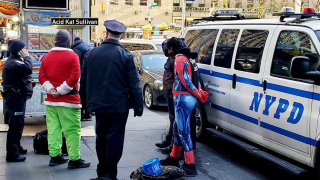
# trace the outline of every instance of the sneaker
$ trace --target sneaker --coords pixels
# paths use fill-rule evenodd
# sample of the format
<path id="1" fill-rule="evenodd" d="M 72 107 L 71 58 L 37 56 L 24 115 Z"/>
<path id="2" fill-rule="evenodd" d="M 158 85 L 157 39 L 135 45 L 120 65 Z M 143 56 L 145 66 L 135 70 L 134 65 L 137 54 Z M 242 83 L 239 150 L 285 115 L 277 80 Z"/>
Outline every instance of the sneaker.
<path id="1" fill-rule="evenodd" d="M 68 159 L 67 159 L 62 156 L 57 156 L 55 157 L 51 157 L 51 159 L 49 163 L 49 166 L 55 166 L 66 163 L 70 160 Z"/>
<path id="2" fill-rule="evenodd" d="M 89 114 L 84 114 L 83 116 L 82 114 L 81 121 L 92 121 L 92 116 Z"/>
<path id="3" fill-rule="evenodd" d="M 178 158 L 173 158 L 169 156 L 171 155 L 169 155 L 165 158 L 167 159 L 161 160 L 160 159 L 160 164 L 164 166 L 173 166 L 180 167 L 179 160 Z"/>
<path id="4" fill-rule="evenodd" d="M 197 174 L 197 170 L 195 164 L 188 164 L 184 163 L 181 165 L 181 169 L 185 170 L 186 174 L 186 176 L 196 176 Z"/>
<path id="5" fill-rule="evenodd" d="M 21 155 L 17 156 L 11 155 L 7 155 L 6 160 L 8 162 L 22 162 L 26 160 L 26 157 Z"/>
<path id="6" fill-rule="evenodd" d="M 75 161 L 71 160 L 69 161 L 68 168 L 71 169 L 85 168 L 89 167 L 91 163 L 88 163 L 81 159 Z"/>
<path id="7" fill-rule="evenodd" d="M 160 143 L 156 143 L 155 146 L 157 146 L 159 148 L 166 148 L 170 146 L 171 145 L 171 141 L 165 140 Z"/>
<path id="8" fill-rule="evenodd" d="M 169 147 L 161 149 L 161 151 L 160 149 L 161 153 L 166 154 L 170 154 L 172 150 L 172 148 L 170 145 Z"/>

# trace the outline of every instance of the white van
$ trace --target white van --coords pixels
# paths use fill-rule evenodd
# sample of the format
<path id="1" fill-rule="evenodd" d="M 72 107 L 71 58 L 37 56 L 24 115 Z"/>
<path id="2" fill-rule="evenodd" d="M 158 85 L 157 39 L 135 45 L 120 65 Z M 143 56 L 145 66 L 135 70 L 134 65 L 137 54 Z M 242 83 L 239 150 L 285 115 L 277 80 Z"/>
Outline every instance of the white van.
<path id="1" fill-rule="evenodd" d="M 320 137 L 320 74 L 319 70 L 320 48 L 320 20 L 316 18 L 305 18 L 305 15 L 301 15 L 301 19 L 284 19 L 287 22 L 282 22 L 283 18 L 293 15 L 293 13 L 283 14 L 282 19 L 236 20 L 199 23 L 188 28 L 184 35 L 188 46 L 193 51 L 198 52 L 198 65 L 204 85 L 204 89 L 209 93 L 209 99 L 203 106 L 197 109 L 198 122 L 197 137 L 202 138 L 207 130 L 211 133 L 232 141 L 257 156 L 265 159 L 295 174 L 305 174 L 309 167 L 319 169 L 320 161 L 319 141 Z M 220 132 L 222 129 L 228 131 L 260 145 L 256 147 Z M 217 128 L 206 129 L 213 125 Z M 313 15 L 319 17 L 319 13 Z"/>
<path id="2" fill-rule="evenodd" d="M 162 50 L 162 42 L 165 40 L 163 39 L 148 40 L 142 39 L 122 39 L 124 40 L 120 40 L 121 46 L 129 51 L 147 50 Z"/>

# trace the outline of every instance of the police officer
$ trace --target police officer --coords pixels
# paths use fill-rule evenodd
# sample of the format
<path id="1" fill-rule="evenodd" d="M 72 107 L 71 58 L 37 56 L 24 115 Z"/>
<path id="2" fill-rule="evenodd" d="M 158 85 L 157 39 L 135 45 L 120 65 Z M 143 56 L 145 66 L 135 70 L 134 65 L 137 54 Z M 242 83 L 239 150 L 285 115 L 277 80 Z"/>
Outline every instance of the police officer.
<path id="1" fill-rule="evenodd" d="M 133 59 L 133 55 L 123 48 L 121 46 L 119 41 L 126 28 L 122 23 L 114 20 L 107 20 L 104 24 L 107 30 L 107 39 L 99 46 L 88 52 L 85 57 L 81 74 L 80 88 L 85 91 L 81 91 L 81 98 L 87 100 L 88 112 L 95 112 L 96 116 L 96 149 L 99 162 L 97 168 L 97 173 L 99 178 L 105 177 L 113 180 L 117 180 L 117 165 L 122 155 L 124 142 L 125 129 L 130 107 L 134 108 L 134 116 L 142 116 L 143 112 L 143 106 L 142 91 L 136 67 Z"/>
<path id="2" fill-rule="evenodd" d="M 25 43 L 18 39 L 8 40 L 8 51 L 11 53 L 4 65 L 2 77 L 3 77 L 3 81 L 2 85 L 4 89 L 2 93 L 6 103 L 5 105 L 10 113 L 9 125 L 9 129 L 7 135 L 7 155 L 6 160 L 9 162 L 20 162 L 25 161 L 26 157 L 20 154 L 26 154 L 27 150 L 22 148 L 20 142 L 24 126 L 24 118 L 26 106 L 26 100 L 31 98 L 33 92 L 32 87 L 31 79 L 32 69 L 32 62 L 25 48 Z"/>

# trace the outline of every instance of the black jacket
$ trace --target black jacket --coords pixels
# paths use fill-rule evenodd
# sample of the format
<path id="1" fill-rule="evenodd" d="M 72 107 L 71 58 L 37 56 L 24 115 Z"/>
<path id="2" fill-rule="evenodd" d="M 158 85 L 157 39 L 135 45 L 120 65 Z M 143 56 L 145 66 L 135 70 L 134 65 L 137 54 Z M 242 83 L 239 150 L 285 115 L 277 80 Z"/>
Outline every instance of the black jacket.
<path id="1" fill-rule="evenodd" d="M 143 109 L 142 91 L 139 78 L 132 54 L 123 48 L 121 46 L 119 41 L 111 39 L 106 39 L 100 46 L 95 48 L 86 54 L 85 57 L 81 73 L 80 88 L 81 89 L 80 94 L 82 100 L 86 99 L 87 103 L 88 112 L 108 112 L 115 113 L 126 112 L 130 108 Z"/>
<path id="2" fill-rule="evenodd" d="M 80 62 L 80 66 L 81 68 L 83 64 L 83 60 L 86 53 L 92 49 L 88 46 L 90 45 L 88 45 L 80 39 L 80 40 L 75 41 L 75 42 L 71 47 L 71 48 L 79 57 Z"/>
<path id="3" fill-rule="evenodd" d="M 172 91 L 173 84 L 175 80 L 174 77 L 174 59 L 173 59 L 169 57 L 168 58 L 164 66 L 165 71 L 164 69 L 163 82 L 164 90 L 170 90 Z"/>
<path id="4" fill-rule="evenodd" d="M 33 89 L 31 81 L 31 76 L 33 67 L 31 58 L 28 56 L 21 60 L 20 56 L 12 54 L 10 56 L 5 63 L 4 66 L 2 75 L 3 79 L 2 85 L 5 89 L 9 89 L 13 88 L 15 91 L 19 90 L 22 96 L 27 99 L 31 98 L 33 91 Z"/>

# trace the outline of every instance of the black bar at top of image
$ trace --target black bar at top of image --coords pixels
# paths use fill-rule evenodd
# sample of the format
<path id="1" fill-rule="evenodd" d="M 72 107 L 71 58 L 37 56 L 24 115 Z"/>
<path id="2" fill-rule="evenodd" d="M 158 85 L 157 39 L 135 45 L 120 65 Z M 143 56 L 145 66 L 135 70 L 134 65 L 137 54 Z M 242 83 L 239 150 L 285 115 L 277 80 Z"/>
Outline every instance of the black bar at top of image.
<path id="1" fill-rule="evenodd" d="M 56 17 L 51 19 L 51 25 L 57 25 L 61 26 L 65 25 L 68 26 L 72 25 L 93 26 L 97 26 L 99 22 L 98 18 L 65 18 L 67 17 L 59 18 L 60 17 L 56 18 Z"/>

